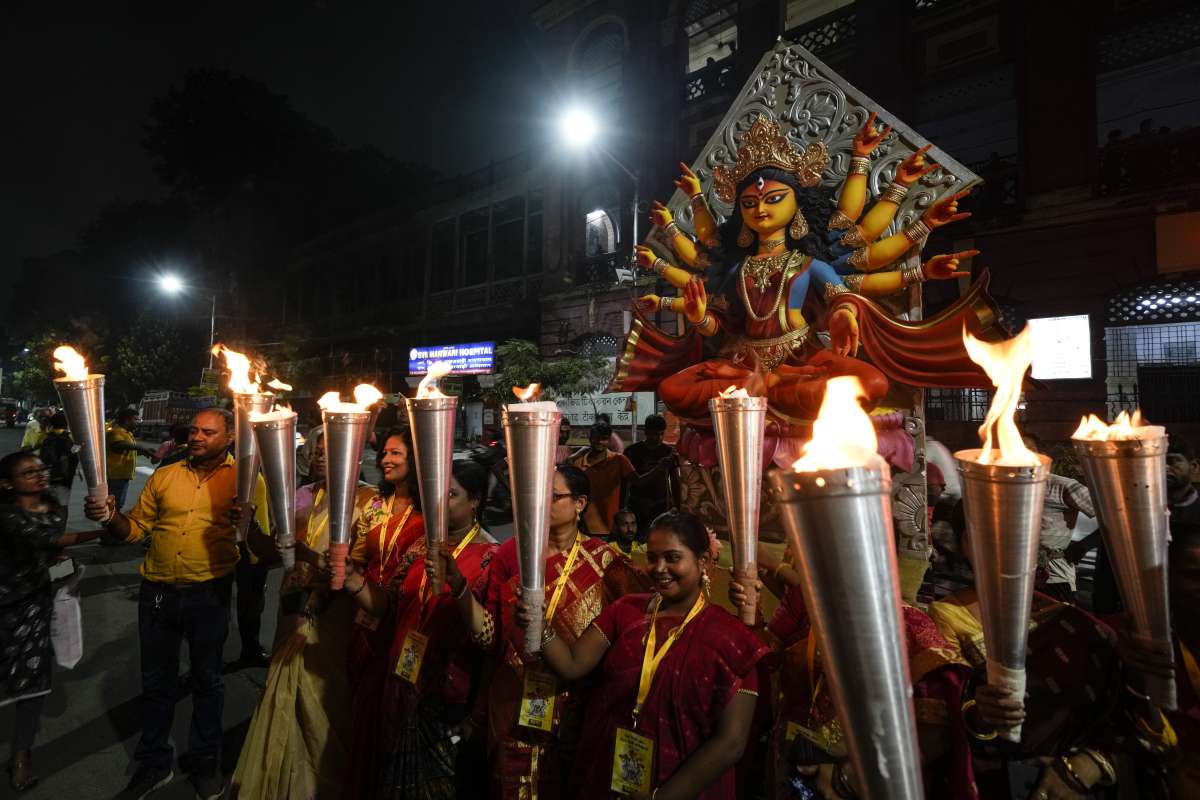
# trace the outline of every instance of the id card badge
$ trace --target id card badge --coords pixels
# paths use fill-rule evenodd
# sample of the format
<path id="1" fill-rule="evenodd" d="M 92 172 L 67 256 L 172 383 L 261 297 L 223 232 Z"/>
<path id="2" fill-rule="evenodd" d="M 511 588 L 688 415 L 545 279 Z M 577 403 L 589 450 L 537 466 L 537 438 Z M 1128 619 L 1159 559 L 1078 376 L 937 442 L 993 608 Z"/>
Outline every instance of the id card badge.
<path id="1" fill-rule="evenodd" d="M 637 797 L 648 797 L 651 792 L 651 784 L 654 746 L 653 740 L 625 727 L 617 727 L 616 732 L 610 789 L 618 794 Z"/>
<path id="2" fill-rule="evenodd" d="M 790 745 L 801 732 L 802 728 L 799 724 L 792 721 L 787 721 L 785 738 L 786 744 Z"/>
<path id="3" fill-rule="evenodd" d="M 523 693 L 518 721 L 520 725 L 548 732 L 553 726 L 557 685 L 553 675 L 544 670 L 527 667 L 524 674 Z"/>
<path id="4" fill-rule="evenodd" d="M 358 608 L 354 620 L 355 624 L 370 631 L 376 631 L 380 623 L 379 619 L 362 608 Z"/>
<path id="5" fill-rule="evenodd" d="M 395 669 L 395 674 L 400 678 L 412 684 L 416 685 L 428 643 L 429 637 L 414 630 L 410 630 L 405 637 Z"/>

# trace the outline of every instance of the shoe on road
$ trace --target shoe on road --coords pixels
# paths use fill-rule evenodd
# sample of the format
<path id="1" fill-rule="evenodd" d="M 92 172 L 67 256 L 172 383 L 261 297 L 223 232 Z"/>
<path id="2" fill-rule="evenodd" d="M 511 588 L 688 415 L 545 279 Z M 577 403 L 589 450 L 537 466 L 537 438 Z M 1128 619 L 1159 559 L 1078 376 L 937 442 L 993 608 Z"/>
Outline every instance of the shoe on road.
<path id="1" fill-rule="evenodd" d="M 220 800 L 225 794 L 225 780 L 219 769 L 212 768 L 192 775 L 190 781 L 196 793 L 197 800 Z"/>
<path id="2" fill-rule="evenodd" d="M 174 777 L 174 772 L 170 767 L 158 768 L 143 764 L 139 766 L 126 788 L 117 796 L 116 800 L 141 800 L 151 795 L 171 782 Z"/>
<path id="3" fill-rule="evenodd" d="M 265 668 L 270 666 L 271 655 L 260 646 L 249 649 L 244 649 L 237 663 L 242 666 Z"/>

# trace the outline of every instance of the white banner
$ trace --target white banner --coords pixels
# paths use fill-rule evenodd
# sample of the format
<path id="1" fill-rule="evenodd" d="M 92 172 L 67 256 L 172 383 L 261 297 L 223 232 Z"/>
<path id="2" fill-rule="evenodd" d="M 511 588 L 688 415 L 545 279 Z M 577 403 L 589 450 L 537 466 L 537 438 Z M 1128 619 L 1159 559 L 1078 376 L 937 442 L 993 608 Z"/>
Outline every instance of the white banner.
<path id="1" fill-rule="evenodd" d="M 594 423 L 596 413 L 607 414 L 613 426 L 629 426 L 633 424 L 634 415 L 632 406 L 636 405 L 637 425 L 642 425 L 647 417 L 655 412 L 654 394 L 650 392 L 624 392 L 589 395 L 577 395 L 557 398 L 556 403 L 573 427 L 587 427 Z"/>

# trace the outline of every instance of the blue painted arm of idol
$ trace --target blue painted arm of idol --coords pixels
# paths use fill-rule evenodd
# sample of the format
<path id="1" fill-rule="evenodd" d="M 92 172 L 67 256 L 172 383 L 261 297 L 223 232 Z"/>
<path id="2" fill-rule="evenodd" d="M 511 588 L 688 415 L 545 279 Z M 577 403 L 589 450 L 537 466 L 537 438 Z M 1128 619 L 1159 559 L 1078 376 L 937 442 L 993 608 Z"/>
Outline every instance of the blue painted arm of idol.
<path id="1" fill-rule="evenodd" d="M 811 279 L 811 285 L 821 298 L 825 299 L 825 288 L 828 284 L 847 289 L 838 271 L 831 264 L 813 258 L 804 277 Z M 798 281 L 793 285 L 792 294 L 793 303 Z M 803 303 L 803 294 L 798 302 Z M 800 307 L 798 304 L 792 307 Z"/>

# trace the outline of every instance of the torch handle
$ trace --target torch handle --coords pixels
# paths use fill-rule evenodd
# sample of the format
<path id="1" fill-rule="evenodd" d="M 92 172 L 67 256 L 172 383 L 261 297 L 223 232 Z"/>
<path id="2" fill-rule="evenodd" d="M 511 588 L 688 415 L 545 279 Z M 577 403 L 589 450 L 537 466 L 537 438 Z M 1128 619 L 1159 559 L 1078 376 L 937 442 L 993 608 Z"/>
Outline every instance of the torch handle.
<path id="1" fill-rule="evenodd" d="M 441 558 L 434 555 L 432 559 L 433 561 L 433 577 L 431 583 L 434 595 L 440 593 L 446 582 L 445 566 Z"/>
<path id="2" fill-rule="evenodd" d="M 280 553 L 281 559 L 285 570 L 290 571 L 294 569 L 295 563 L 295 551 L 294 546 L 281 548 Z"/>
<path id="3" fill-rule="evenodd" d="M 329 553 L 330 564 L 332 571 L 332 575 L 330 585 L 332 590 L 341 590 L 344 584 L 346 563 L 349 553 L 349 542 L 331 542 Z"/>
<path id="4" fill-rule="evenodd" d="M 1005 691 L 1014 699 L 1025 703 L 1026 673 L 1024 669 L 1013 669 L 989 658 L 986 662 L 987 683 Z M 1021 742 L 1022 725 L 999 731 L 999 738 L 1006 741 L 1017 743 Z"/>
<path id="5" fill-rule="evenodd" d="M 524 633 L 524 650 L 527 655 L 533 655 L 541 652 L 544 629 L 544 615 L 545 590 L 544 586 L 536 589 L 521 586 L 522 597 L 528 606 L 536 611 Z"/>
<path id="6" fill-rule="evenodd" d="M 109 490 L 107 482 L 102 482 L 88 489 L 88 496 L 95 497 L 106 500 L 109 495 Z"/>
<path id="7" fill-rule="evenodd" d="M 1142 674 L 1141 679 L 1145 694 L 1151 698 L 1155 705 L 1164 710 L 1173 711 L 1177 709 L 1176 685 L 1174 676 L 1163 676 Z"/>
<path id="8" fill-rule="evenodd" d="M 745 600 L 740 610 L 740 620 L 748 626 L 753 626 L 757 619 L 758 594 L 757 585 L 757 568 L 753 565 L 740 569 L 734 569 L 735 580 L 742 586 L 745 592 Z"/>

